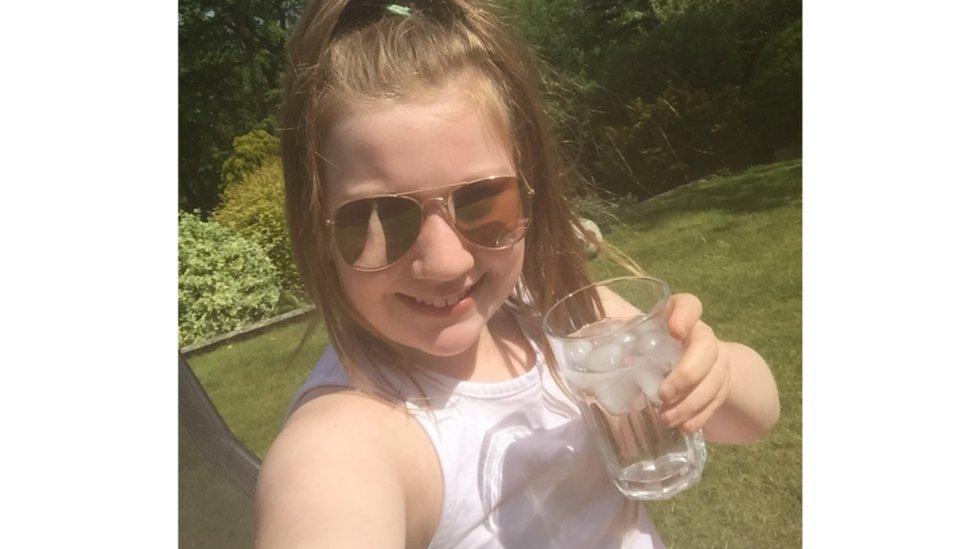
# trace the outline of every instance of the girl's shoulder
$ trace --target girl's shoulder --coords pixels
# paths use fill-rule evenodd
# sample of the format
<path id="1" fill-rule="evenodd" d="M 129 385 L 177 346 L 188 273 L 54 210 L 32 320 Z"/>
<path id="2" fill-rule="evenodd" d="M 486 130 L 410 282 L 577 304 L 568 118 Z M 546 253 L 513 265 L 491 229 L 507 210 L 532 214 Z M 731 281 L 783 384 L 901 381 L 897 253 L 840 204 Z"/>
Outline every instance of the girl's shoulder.
<path id="1" fill-rule="evenodd" d="M 415 449 L 427 440 L 424 431 L 411 417 L 404 407 L 350 387 L 325 386 L 311 389 L 304 394 L 301 405 L 289 417 L 278 438 L 293 438 L 305 442 L 310 436 L 320 440 L 323 436 L 340 438 L 345 448 L 354 443 L 364 452 L 381 452 L 392 459 L 401 453 L 387 451 L 408 448 Z"/>
<path id="2" fill-rule="evenodd" d="M 303 395 L 301 406 L 297 407 L 288 419 L 279 436 L 284 435 L 292 431 L 300 433 L 327 431 L 338 431 L 358 439 L 365 439 L 371 441 L 372 445 L 379 448 L 388 445 L 394 436 L 414 429 L 414 423 L 400 406 L 369 395 L 352 387 L 328 386 L 312 388 Z"/>
<path id="3" fill-rule="evenodd" d="M 438 459 L 422 428 L 401 408 L 350 388 L 331 387 L 312 390 L 291 416 L 269 450 L 262 467 L 258 490 L 258 502 L 273 502 L 279 510 L 293 506 L 309 516 L 310 522 L 318 511 L 343 514 L 342 509 L 353 510 L 361 506 L 388 505 L 372 497 L 393 499 L 397 506 L 406 505 L 417 514 L 404 525 L 408 539 L 432 535 L 440 512 L 442 490 L 430 490 L 430 486 L 439 486 L 441 479 Z M 389 496 L 402 494 L 402 500 Z"/>

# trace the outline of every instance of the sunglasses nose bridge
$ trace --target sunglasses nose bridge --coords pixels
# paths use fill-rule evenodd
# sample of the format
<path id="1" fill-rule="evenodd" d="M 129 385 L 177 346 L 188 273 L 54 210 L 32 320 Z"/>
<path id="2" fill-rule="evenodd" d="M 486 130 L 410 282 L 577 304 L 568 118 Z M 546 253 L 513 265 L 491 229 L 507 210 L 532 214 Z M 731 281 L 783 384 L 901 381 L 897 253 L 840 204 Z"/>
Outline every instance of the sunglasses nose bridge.
<path id="1" fill-rule="evenodd" d="M 422 218 L 425 219 L 431 214 L 437 211 L 437 206 L 447 214 L 447 218 L 453 225 L 454 214 L 451 202 L 445 197 L 433 197 L 423 201 L 420 205 L 422 213 Z M 434 205 L 430 206 L 432 202 Z"/>

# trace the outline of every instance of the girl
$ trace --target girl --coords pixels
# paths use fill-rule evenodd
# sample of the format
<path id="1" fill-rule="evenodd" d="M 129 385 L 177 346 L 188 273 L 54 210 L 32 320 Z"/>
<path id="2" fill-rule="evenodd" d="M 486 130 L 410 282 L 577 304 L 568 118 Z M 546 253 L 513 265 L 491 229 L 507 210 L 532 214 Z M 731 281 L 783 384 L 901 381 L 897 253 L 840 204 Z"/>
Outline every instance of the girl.
<path id="1" fill-rule="evenodd" d="M 588 284 L 582 247 L 573 230 L 580 225 L 565 199 L 563 178 L 545 122 L 530 60 L 483 5 L 467 0 L 418 1 L 407 5 L 337 0 L 311 0 L 293 38 L 283 144 L 288 218 L 296 260 L 332 337 L 332 345 L 295 398 L 286 424 L 266 456 L 257 492 L 258 547 L 663 547 L 641 504 L 624 499 L 608 478 L 578 410 L 553 377 L 551 352 L 540 332 L 540 315 L 562 295 Z M 701 320 L 701 304 L 694 296 L 675 295 L 670 305 L 669 330 L 685 343 L 686 353 L 661 388 L 666 420 L 690 432 L 703 428 L 709 442 L 747 443 L 761 438 L 779 418 L 775 384 L 763 359 L 746 346 L 720 341 Z"/>

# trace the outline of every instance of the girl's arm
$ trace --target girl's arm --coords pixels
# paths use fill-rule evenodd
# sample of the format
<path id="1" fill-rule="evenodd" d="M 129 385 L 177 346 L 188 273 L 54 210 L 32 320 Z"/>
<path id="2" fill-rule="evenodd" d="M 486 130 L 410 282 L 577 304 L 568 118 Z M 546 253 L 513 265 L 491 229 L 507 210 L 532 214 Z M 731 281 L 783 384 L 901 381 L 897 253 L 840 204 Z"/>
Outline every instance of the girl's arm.
<path id="1" fill-rule="evenodd" d="M 258 548 L 319 547 L 380 548 L 425 547 L 435 528 L 440 509 L 440 490 L 430 489 L 440 484 L 440 475 L 433 449 L 418 426 L 402 412 L 355 393 L 343 392 L 319 397 L 300 406 L 272 446 L 262 466 L 256 500 Z"/>
<path id="2" fill-rule="evenodd" d="M 730 391 L 725 401 L 716 410 L 713 416 L 703 425 L 703 433 L 707 441 L 714 442 L 736 444 L 746 444 L 757 441 L 770 431 L 778 420 L 780 411 L 778 393 L 773 377 L 766 363 L 756 351 L 740 343 L 728 342 L 719 342 L 723 352 L 728 357 L 730 373 Z"/>
<path id="3" fill-rule="evenodd" d="M 661 414 L 671 426 L 679 426 L 688 433 L 701 429 L 709 442 L 745 444 L 759 440 L 768 433 L 779 419 L 779 399 L 775 381 L 767 364 L 756 351 L 739 343 L 720 341 L 709 326 L 700 320 L 702 308 L 700 300 L 689 294 L 676 294 L 674 298 L 669 319 L 669 328 L 673 336 L 683 340 L 685 352 L 673 372 L 661 383 L 660 392 L 665 404 Z"/>

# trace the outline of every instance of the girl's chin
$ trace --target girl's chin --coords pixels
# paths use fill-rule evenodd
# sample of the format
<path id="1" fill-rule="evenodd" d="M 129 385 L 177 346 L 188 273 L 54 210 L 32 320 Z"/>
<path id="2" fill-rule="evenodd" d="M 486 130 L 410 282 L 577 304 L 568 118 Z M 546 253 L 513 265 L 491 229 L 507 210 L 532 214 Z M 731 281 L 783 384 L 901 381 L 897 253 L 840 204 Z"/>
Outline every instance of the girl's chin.
<path id="1" fill-rule="evenodd" d="M 477 322 L 474 318 L 469 321 L 459 325 L 449 327 L 435 334 L 431 334 L 430 338 L 413 338 L 408 342 L 401 343 L 420 353 L 434 357 L 447 357 L 456 356 L 468 350 L 478 343 L 484 324 Z"/>

